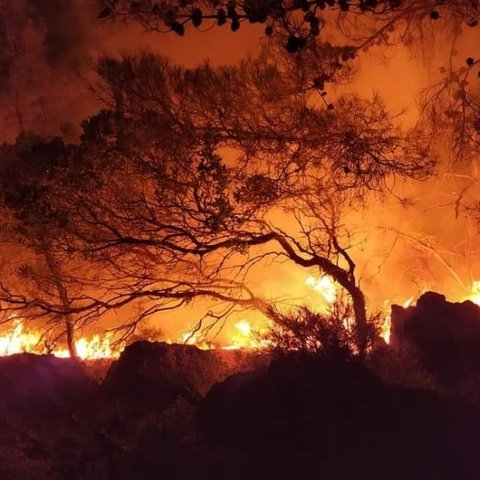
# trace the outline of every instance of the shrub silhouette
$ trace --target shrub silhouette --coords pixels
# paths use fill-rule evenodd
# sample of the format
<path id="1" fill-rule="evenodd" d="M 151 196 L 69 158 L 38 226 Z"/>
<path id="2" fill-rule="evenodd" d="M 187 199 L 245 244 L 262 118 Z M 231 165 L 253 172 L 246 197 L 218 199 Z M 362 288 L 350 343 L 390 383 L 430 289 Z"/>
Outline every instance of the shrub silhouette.
<path id="1" fill-rule="evenodd" d="M 275 323 L 264 336 L 270 345 L 271 352 L 276 357 L 291 356 L 299 358 L 308 358 L 321 357 L 341 361 L 350 360 L 357 356 L 359 351 L 353 326 L 353 310 L 350 304 L 341 300 L 334 303 L 328 313 L 313 312 L 306 307 L 301 307 L 295 311 L 286 314 L 275 312 Z M 370 321 L 368 328 L 368 346 L 372 345 L 378 334 L 378 316 L 373 316 Z"/>

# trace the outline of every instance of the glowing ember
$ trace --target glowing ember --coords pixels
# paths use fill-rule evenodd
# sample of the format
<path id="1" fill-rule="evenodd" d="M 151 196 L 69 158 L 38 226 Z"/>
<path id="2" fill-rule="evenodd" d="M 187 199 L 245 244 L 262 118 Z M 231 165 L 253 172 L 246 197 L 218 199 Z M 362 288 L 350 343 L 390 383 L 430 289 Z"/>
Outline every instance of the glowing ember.
<path id="1" fill-rule="evenodd" d="M 12 330 L 0 336 L 0 356 L 29 352 L 29 353 L 44 354 L 50 353 L 58 357 L 64 358 L 69 357 L 68 349 L 56 348 L 50 351 L 45 342 L 45 338 L 40 331 L 26 331 L 22 321 L 15 319 Z M 112 346 L 112 336 L 110 333 L 103 336 L 96 334 L 90 339 L 83 337 L 79 339 L 75 342 L 77 353 L 80 359 L 85 359 L 117 358 L 119 354 L 118 349 Z"/>

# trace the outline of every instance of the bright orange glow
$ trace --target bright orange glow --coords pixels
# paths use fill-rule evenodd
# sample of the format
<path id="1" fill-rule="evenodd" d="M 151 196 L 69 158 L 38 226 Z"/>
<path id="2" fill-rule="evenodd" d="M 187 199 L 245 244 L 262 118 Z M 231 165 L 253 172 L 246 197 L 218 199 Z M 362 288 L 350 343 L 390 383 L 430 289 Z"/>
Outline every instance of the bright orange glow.
<path id="1" fill-rule="evenodd" d="M 252 327 L 249 322 L 243 320 L 235 324 L 236 333 L 231 337 L 231 343 L 222 349 L 260 349 L 268 347 L 269 342 L 260 338 L 259 332 L 256 332 Z"/>
<path id="2" fill-rule="evenodd" d="M 33 333 L 24 333 L 23 328 L 23 323 L 20 321 L 15 321 L 13 329 L 5 335 L 0 337 L 0 356 L 8 355 L 25 352 L 35 351 L 38 347 L 41 340 L 41 336 Z"/>
<path id="3" fill-rule="evenodd" d="M 388 344 L 390 343 L 391 329 L 391 303 L 388 299 L 384 303 L 383 313 L 384 311 L 383 321 L 380 327 L 380 337 Z M 412 296 L 405 301 L 402 305 L 403 308 L 408 308 L 414 302 L 414 297 Z"/>
<path id="4" fill-rule="evenodd" d="M 222 346 L 215 346 L 198 332 L 192 330 L 184 332 L 176 340 L 166 339 L 166 343 L 176 343 L 192 345 L 204 350 L 219 348 L 228 350 L 245 349 L 261 349 L 269 347 L 268 341 L 262 339 L 258 327 L 254 329 L 249 321 L 241 320 L 234 324 L 234 330 L 228 341 Z M 29 331 L 20 319 L 14 319 L 11 329 L 0 335 L 0 356 L 26 352 L 41 354 L 51 353 L 56 356 L 62 358 L 69 357 L 69 349 L 56 347 L 49 351 L 45 336 L 39 331 Z M 108 333 L 104 335 L 96 334 L 91 337 L 81 337 L 75 341 L 78 358 L 85 359 L 119 358 L 118 357 L 124 345 L 113 345 L 112 335 Z M 318 294 L 319 302 L 313 307 L 323 313 L 331 313 L 333 304 L 337 301 L 339 294 L 339 287 L 331 277 L 325 275 L 320 277 L 308 276 L 304 284 Z M 384 313 L 380 334 L 387 344 L 390 340 L 391 318 L 391 301 L 385 300 L 383 309 Z M 470 300 L 480 306 L 480 279 L 472 283 L 471 292 L 464 300 Z M 408 308 L 415 301 L 413 296 L 404 301 L 401 307 Z M 268 330 L 268 325 L 263 321 L 263 330 Z M 354 322 L 348 322 L 349 327 Z"/>
<path id="5" fill-rule="evenodd" d="M 259 333 L 253 329 L 252 325 L 247 320 L 241 320 L 234 325 L 235 330 L 230 339 L 228 344 L 220 347 L 217 347 L 225 350 L 254 349 L 260 349 L 268 347 L 268 341 L 261 339 Z M 198 348 L 205 350 L 217 348 L 200 335 L 191 331 L 187 331 L 181 335 L 176 342 L 171 339 L 166 340 L 167 343 L 178 343 L 190 345 L 194 345 Z"/>
<path id="6" fill-rule="evenodd" d="M 470 295 L 465 299 L 471 301 L 479 306 L 480 306 L 480 281 L 476 280 L 478 281 L 473 281 Z"/>
<path id="7" fill-rule="evenodd" d="M 332 277 L 325 275 L 323 277 L 317 278 L 313 276 L 309 276 L 305 281 L 305 285 L 309 286 L 322 296 L 326 303 L 330 306 L 335 302 L 337 298 L 338 292 L 337 286 L 332 278 Z"/>
<path id="8" fill-rule="evenodd" d="M 402 306 L 403 308 L 407 308 L 410 307 L 414 300 L 414 297 L 410 297 L 409 299 L 404 302 Z"/>
<path id="9" fill-rule="evenodd" d="M 235 327 L 242 335 L 247 337 L 251 335 L 252 331 L 252 328 L 250 324 L 246 321 L 241 321 L 237 323 L 236 322 Z"/>
<path id="10" fill-rule="evenodd" d="M 26 331 L 22 320 L 16 319 L 11 330 L 0 336 L 0 356 L 10 355 L 18 353 L 23 353 L 27 352 L 41 354 L 51 353 L 58 357 L 64 358 L 69 357 L 68 349 L 55 347 L 50 352 L 44 341 L 44 337 L 40 331 Z M 90 338 L 82 337 L 75 341 L 78 357 L 85 360 L 89 359 L 118 358 L 121 345 L 114 349 L 112 343 L 112 334 L 107 334 L 103 336 L 97 334 Z"/>
<path id="11" fill-rule="evenodd" d="M 311 287 L 322 296 L 324 303 L 319 309 L 325 313 L 331 312 L 332 306 L 338 298 L 338 286 L 332 278 L 328 276 L 323 276 L 318 279 L 310 275 L 305 282 L 306 285 Z M 391 302 L 388 300 L 384 302 L 383 313 L 383 320 L 380 329 L 380 336 L 388 344 L 390 340 L 391 320 L 391 315 L 390 311 L 391 307 Z M 414 297 L 412 296 L 403 303 L 403 308 L 407 308 L 414 302 Z M 353 325 L 354 321 L 347 321 L 346 327 L 349 328 Z M 480 300 L 480 282 L 478 282 L 479 292 L 479 302 Z"/>
<path id="12" fill-rule="evenodd" d="M 197 333 L 192 331 L 188 331 L 181 334 L 177 341 L 173 341 L 167 338 L 166 343 L 172 344 L 173 343 L 177 343 L 187 345 L 194 345 L 198 348 L 204 350 L 211 349 L 211 345 L 203 338 Z"/>

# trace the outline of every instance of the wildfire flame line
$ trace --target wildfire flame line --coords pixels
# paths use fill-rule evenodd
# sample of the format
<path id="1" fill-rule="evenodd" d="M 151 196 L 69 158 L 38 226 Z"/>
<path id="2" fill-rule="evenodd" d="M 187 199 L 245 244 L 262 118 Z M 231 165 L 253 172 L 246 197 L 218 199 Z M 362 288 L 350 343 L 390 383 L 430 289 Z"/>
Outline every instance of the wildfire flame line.
<path id="1" fill-rule="evenodd" d="M 42 354 L 51 353 L 58 357 L 64 358 L 69 357 L 69 351 L 65 348 L 55 348 L 50 352 L 46 345 L 42 341 L 43 336 L 41 332 L 35 331 L 26 331 L 22 320 L 18 319 L 13 321 L 13 328 L 0 337 L 0 357 L 24 352 Z M 108 358 L 116 358 L 119 354 L 118 350 L 112 346 L 112 335 L 108 333 L 102 336 L 97 333 L 90 338 L 82 337 L 75 341 L 77 354 L 79 358 L 86 360 Z"/>
<path id="2" fill-rule="evenodd" d="M 25 352 L 41 354 L 49 353 L 62 358 L 69 357 L 69 351 L 65 348 L 56 348 L 50 352 L 43 341 L 43 334 L 38 331 L 27 331 L 21 319 L 14 319 L 11 330 L 0 336 L 0 357 Z M 108 333 L 104 335 L 96 334 L 90 338 L 82 337 L 75 341 L 78 357 L 85 360 L 112 358 L 118 358 L 120 349 L 113 346 L 111 334 Z M 318 278 L 309 275 L 304 284 L 320 295 L 320 301 L 316 308 L 325 313 L 332 311 L 332 307 L 339 297 L 339 287 L 329 275 Z M 268 342 L 258 337 L 249 322 L 245 320 L 241 320 L 234 325 L 235 330 L 228 344 L 220 348 L 228 350 L 243 349 L 261 349 L 268 346 Z M 178 343 L 194 345 L 202 349 L 213 349 L 212 345 L 197 332 L 190 331 L 182 334 L 175 342 L 168 338 L 166 343 Z M 388 344 L 390 339 L 391 319 L 390 312 L 391 302 L 387 300 L 384 304 L 384 319 L 380 335 Z M 469 300 L 480 306 L 480 280 L 472 283 L 471 291 L 463 300 Z M 410 297 L 403 304 L 403 309 L 408 307 L 414 302 L 414 297 Z"/>

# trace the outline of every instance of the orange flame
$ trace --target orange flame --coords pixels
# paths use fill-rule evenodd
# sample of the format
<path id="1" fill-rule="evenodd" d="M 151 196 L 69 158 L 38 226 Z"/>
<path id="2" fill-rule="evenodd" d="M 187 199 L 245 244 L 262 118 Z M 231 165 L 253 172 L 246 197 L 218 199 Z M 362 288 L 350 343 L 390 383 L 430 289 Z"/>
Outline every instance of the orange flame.
<path id="1" fill-rule="evenodd" d="M 56 356 L 62 358 L 69 357 L 68 349 L 64 348 L 56 348 L 50 352 L 44 342 L 42 333 L 37 331 L 26 331 L 22 320 L 14 320 L 13 329 L 0 336 L 0 356 L 10 355 L 18 353 L 23 353 L 27 352 L 41 354 L 51 353 Z M 75 341 L 77 353 L 80 358 L 85 360 L 90 359 L 115 358 L 119 356 L 119 348 L 112 347 L 112 335 L 107 333 L 104 337 L 97 334 L 90 338 L 82 337 Z"/>
<path id="2" fill-rule="evenodd" d="M 314 276 L 308 276 L 304 284 L 312 288 L 323 297 L 324 301 L 330 306 L 336 301 L 338 293 L 338 288 L 334 281 L 330 276 L 325 275 L 319 278 L 315 278 Z"/>
<path id="3" fill-rule="evenodd" d="M 255 349 L 261 349 L 268 346 L 268 341 L 261 339 L 257 333 L 262 333 L 255 331 L 249 322 L 245 320 L 241 320 L 234 325 L 235 329 L 235 332 L 232 336 L 229 344 L 219 347 L 224 350 Z M 167 343 L 179 343 L 189 345 L 194 345 L 198 348 L 205 350 L 213 349 L 217 348 L 196 332 L 188 331 L 180 335 L 177 342 L 172 341 L 172 339 L 166 339 Z"/>
<path id="4" fill-rule="evenodd" d="M 470 300 L 471 301 L 479 306 L 480 306 L 480 281 L 477 280 L 472 282 L 471 292 L 470 292 L 469 296 L 467 296 L 466 300 Z"/>
<path id="5" fill-rule="evenodd" d="M 249 322 L 243 320 L 235 324 L 236 333 L 232 336 L 230 345 L 223 347 L 223 349 L 233 350 L 238 349 L 262 349 L 268 347 L 269 341 L 261 339 L 259 335 L 254 330 Z"/>
<path id="6" fill-rule="evenodd" d="M 21 319 L 14 319 L 12 328 L 0 337 L 0 356 L 10 355 L 18 353 L 28 352 L 40 354 L 51 353 L 56 356 L 64 358 L 70 356 L 67 348 L 57 348 L 49 352 L 41 332 L 37 331 L 27 331 Z M 77 339 L 75 343 L 78 356 L 82 359 L 118 358 L 122 346 L 113 346 L 112 335 L 108 333 L 104 335 L 96 334 L 89 338 L 85 337 Z M 229 343 L 219 348 L 230 350 L 241 349 L 260 349 L 268 347 L 268 342 L 260 338 L 259 332 L 254 330 L 251 324 L 245 320 L 241 320 L 234 325 L 235 330 L 230 339 Z M 324 313 L 330 312 L 339 294 L 339 287 L 330 276 L 325 275 L 320 277 L 308 276 L 304 283 L 320 296 L 321 301 L 317 308 Z M 186 331 L 175 341 L 167 338 L 166 343 L 178 343 L 194 345 L 201 349 L 206 350 L 216 348 L 198 332 Z M 384 312 L 380 335 L 387 344 L 390 340 L 391 318 L 390 309 L 392 304 L 387 299 L 383 308 Z M 480 305 L 480 279 L 472 282 L 471 292 L 464 298 Z M 414 301 L 413 295 L 402 304 L 403 308 L 408 308 Z"/>
<path id="7" fill-rule="evenodd" d="M 308 276 L 304 284 L 312 288 L 323 297 L 324 305 L 320 305 L 320 310 L 327 313 L 331 311 L 332 306 L 338 298 L 338 287 L 334 280 L 329 276 L 325 275 L 319 278 L 312 276 Z M 389 343 L 391 326 L 390 302 L 388 299 L 384 304 L 384 309 L 383 321 L 380 330 L 380 337 L 384 339 L 386 343 Z M 412 296 L 403 303 L 403 308 L 407 308 L 414 302 L 414 297 Z M 478 289 L 478 300 L 480 306 L 480 280 L 477 285 Z M 347 321 L 348 326 L 354 323 L 350 321 Z"/>
<path id="8" fill-rule="evenodd" d="M 390 343 L 391 329 L 391 304 L 388 299 L 384 304 L 384 311 L 383 322 L 380 328 L 380 337 L 388 344 Z M 414 302 L 414 297 L 412 296 L 405 301 L 402 305 L 403 308 L 408 308 Z"/>

